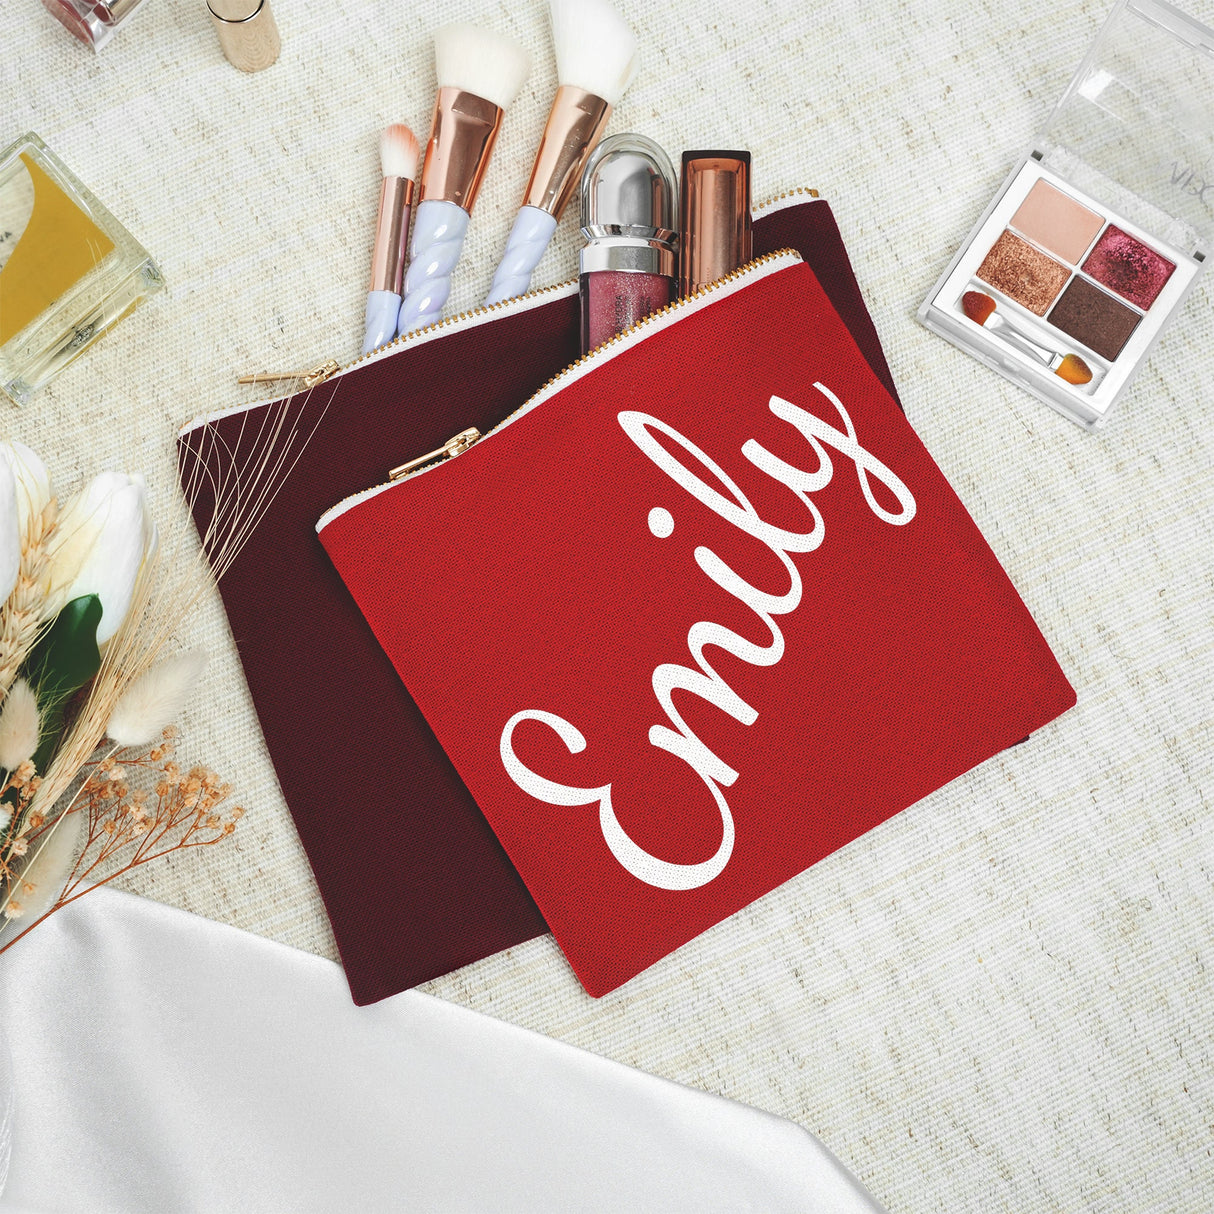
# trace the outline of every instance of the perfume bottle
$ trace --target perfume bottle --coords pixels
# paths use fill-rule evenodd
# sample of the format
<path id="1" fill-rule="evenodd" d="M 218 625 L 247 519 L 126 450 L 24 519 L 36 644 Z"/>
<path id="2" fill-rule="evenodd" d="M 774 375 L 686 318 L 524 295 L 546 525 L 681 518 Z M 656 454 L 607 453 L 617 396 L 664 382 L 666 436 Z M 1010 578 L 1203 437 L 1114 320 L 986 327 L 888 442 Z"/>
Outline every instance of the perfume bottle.
<path id="1" fill-rule="evenodd" d="M 581 231 L 587 242 L 580 253 L 581 343 L 583 354 L 628 328 L 647 315 L 669 304 L 675 296 L 675 224 L 677 188 L 673 167 L 666 153 L 653 141 L 639 134 L 623 133 L 602 140 L 586 165 L 581 182 Z"/>
<path id="2" fill-rule="evenodd" d="M 44 7 L 72 34 L 83 43 L 99 51 L 142 4 L 145 0 L 43 0 Z"/>
<path id="3" fill-rule="evenodd" d="M 34 133 L 22 136 L 0 154 L 0 389 L 20 405 L 164 283 L 159 269 L 148 254 Z"/>

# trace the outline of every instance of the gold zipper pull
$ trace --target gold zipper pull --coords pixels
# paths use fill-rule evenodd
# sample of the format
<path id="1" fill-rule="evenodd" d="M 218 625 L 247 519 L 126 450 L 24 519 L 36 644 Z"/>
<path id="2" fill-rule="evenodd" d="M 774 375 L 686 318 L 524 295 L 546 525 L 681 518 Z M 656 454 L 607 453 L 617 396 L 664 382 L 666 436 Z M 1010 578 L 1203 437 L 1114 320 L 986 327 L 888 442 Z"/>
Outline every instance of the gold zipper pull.
<path id="1" fill-rule="evenodd" d="M 445 458 L 451 458 L 466 450 L 482 437 L 478 429 L 472 427 L 462 431 L 437 449 L 392 469 L 389 473 L 389 480 L 395 481 L 428 463 Z"/>
<path id="2" fill-rule="evenodd" d="M 286 381 L 299 381 L 306 390 L 314 387 L 328 379 L 340 370 L 340 364 L 331 359 L 308 371 L 281 373 L 262 373 L 248 374 L 238 377 L 238 383 L 244 385 L 270 383 Z"/>

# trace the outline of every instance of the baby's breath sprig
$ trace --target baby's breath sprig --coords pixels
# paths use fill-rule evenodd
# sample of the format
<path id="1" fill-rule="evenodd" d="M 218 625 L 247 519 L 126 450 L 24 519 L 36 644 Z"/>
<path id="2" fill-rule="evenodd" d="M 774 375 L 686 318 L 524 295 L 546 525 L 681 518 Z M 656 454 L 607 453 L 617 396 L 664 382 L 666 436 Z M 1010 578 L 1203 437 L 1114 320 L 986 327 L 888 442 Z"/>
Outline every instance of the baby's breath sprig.
<path id="1" fill-rule="evenodd" d="M 20 923 L 21 930 L 0 942 L 1 954 L 52 913 L 137 867 L 177 851 L 214 845 L 232 834 L 245 811 L 240 806 L 226 808 L 233 789 L 211 769 L 197 765 L 184 772 L 174 758 L 177 728 L 169 725 L 152 748 L 139 751 L 116 750 L 85 766 L 86 773 L 68 808 L 49 823 L 36 813 L 25 817 L 25 832 L 18 842 L 22 855 L 37 846 L 39 858 L 56 845 L 60 831 L 76 850 L 76 836 L 83 832 L 84 839 L 65 879 L 60 870 L 52 888 L 45 888 L 33 860 L 18 873 L 7 874 L 16 884 L 0 915 L 0 934 Z"/>

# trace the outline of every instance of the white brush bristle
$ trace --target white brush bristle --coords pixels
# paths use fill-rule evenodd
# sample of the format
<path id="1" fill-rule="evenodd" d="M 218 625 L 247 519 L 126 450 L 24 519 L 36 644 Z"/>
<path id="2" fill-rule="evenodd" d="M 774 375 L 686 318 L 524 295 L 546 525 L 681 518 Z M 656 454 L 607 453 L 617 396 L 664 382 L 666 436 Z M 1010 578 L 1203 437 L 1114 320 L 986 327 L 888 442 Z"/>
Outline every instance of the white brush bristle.
<path id="1" fill-rule="evenodd" d="M 416 171 L 419 154 L 419 146 L 417 138 L 409 127 L 403 124 L 393 124 L 384 129 L 380 138 L 380 152 L 383 177 L 396 177 L 412 180 Z"/>
<path id="2" fill-rule="evenodd" d="M 454 87 L 483 98 L 505 110 L 514 101 L 530 69 L 530 55 L 520 44 L 510 37 L 468 23 L 456 23 L 441 28 L 434 33 L 436 74 L 438 87 Z"/>
<path id="3" fill-rule="evenodd" d="M 549 0 L 554 48 L 559 84 L 576 86 L 614 106 L 633 79 L 638 65 L 638 43 L 635 34 L 608 0 Z"/>

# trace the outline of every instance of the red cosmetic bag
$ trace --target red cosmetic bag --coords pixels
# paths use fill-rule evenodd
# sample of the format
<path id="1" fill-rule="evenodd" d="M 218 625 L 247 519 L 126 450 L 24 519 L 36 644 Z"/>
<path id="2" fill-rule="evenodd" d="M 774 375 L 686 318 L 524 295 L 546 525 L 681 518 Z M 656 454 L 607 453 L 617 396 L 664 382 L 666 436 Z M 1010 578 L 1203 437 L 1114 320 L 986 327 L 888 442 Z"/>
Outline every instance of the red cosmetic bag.
<path id="1" fill-rule="evenodd" d="M 275 489 L 259 498 L 260 520 L 220 580 L 219 589 L 270 757 L 322 895 L 355 1003 L 371 1003 L 541 934 L 547 927 L 520 877 L 379 646 L 316 537 L 315 522 L 335 501 L 383 480 L 389 467 L 438 446 L 468 425 L 487 432 L 579 356 L 577 285 L 568 283 L 413 334 L 296 396 L 239 407 L 186 425 L 177 441 L 180 476 L 205 545 L 216 510 L 214 486 L 260 485 L 272 480 Z M 886 389 L 894 394 L 892 379 L 829 205 L 801 190 L 755 210 L 755 254 L 793 246 L 805 257 Z M 357 786 L 355 802 L 336 813 L 333 800 L 335 772 Z"/>
<path id="2" fill-rule="evenodd" d="M 794 252 L 772 254 L 640 324 L 560 374 L 483 439 L 398 481 L 352 496 L 321 518 L 319 537 L 394 667 L 518 872 L 588 993 L 599 997 L 844 844 L 1046 723 L 1073 704 L 1075 694 L 1005 572 L 862 352 L 810 267 Z"/>

